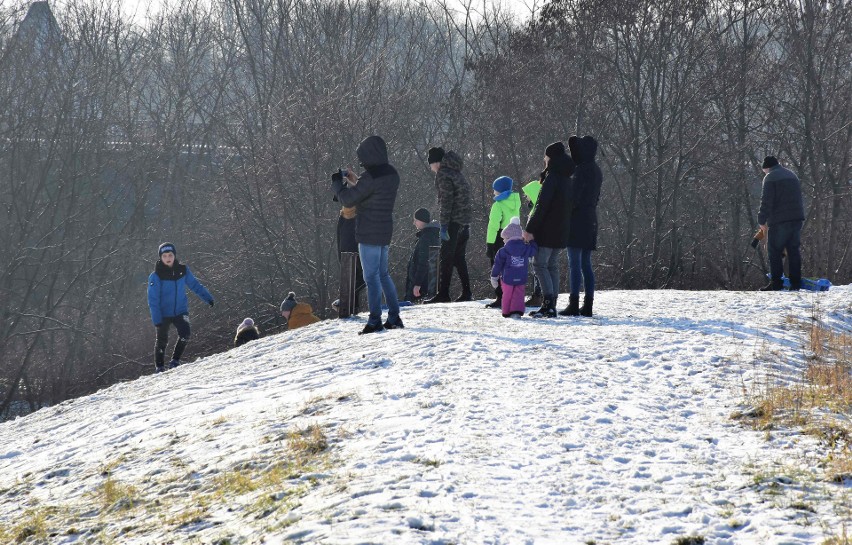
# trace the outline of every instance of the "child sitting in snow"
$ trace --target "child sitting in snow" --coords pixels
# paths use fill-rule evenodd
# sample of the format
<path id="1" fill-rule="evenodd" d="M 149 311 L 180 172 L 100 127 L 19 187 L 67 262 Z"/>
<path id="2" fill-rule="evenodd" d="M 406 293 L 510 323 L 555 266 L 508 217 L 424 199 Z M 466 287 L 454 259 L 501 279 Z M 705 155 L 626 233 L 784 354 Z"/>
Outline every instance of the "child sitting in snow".
<path id="1" fill-rule="evenodd" d="M 529 259 L 536 255 L 538 247 L 534 240 L 528 244 L 524 242 L 519 217 L 513 217 L 508 225 L 503 229 L 501 235 L 505 245 L 497 251 L 491 274 L 491 283 L 494 288 L 501 287 L 503 294 L 501 303 L 502 315 L 507 318 L 513 315 L 523 315 L 525 308 L 525 288 L 528 276 Z"/>
<path id="2" fill-rule="evenodd" d="M 281 303 L 280 308 L 281 316 L 287 320 L 288 331 L 318 322 L 321 320 L 312 313 L 312 307 L 306 303 L 300 303 L 296 301 L 295 294 L 291 290 L 285 300 Z"/>
<path id="3" fill-rule="evenodd" d="M 246 318 L 238 327 L 234 342 L 234 346 L 237 347 L 244 345 L 250 341 L 259 339 L 260 337 L 259 331 L 256 326 L 252 318 Z"/>

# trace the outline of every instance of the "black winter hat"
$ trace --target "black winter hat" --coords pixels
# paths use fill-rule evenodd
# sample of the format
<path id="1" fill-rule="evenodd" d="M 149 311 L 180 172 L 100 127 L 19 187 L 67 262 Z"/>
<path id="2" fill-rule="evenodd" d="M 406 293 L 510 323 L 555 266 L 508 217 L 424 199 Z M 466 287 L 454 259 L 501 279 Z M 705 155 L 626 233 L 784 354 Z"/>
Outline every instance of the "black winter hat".
<path id="1" fill-rule="evenodd" d="M 779 165 L 779 163 L 776 157 L 771 155 L 765 157 L 762 164 L 762 168 L 766 169 L 768 168 L 772 168 L 778 165 Z"/>
<path id="2" fill-rule="evenodd" d="M 280 306 L 280 312 L 288 311 L 292 311 L 294 307 L 298 304 L 295 297 L 295 293 L 291 291 L 285 299 Z"/>
<path id="3" fill-rule="evenodd" d="M 176 255 L 176 249 L 173 243 L 168 242 L 164 242 L 159 246 L 158 251 L 158 256 L 162 256 L 165 253 L 170 252 Z"/>
<path id="4" fill-rule="evenodd" d="M 414 213 L 414 218 L 425 223 L 431 223 L 431 215 L 428 209 L 422 208 L 418 208 Z"/>
<path id="5" fill-rule="evenodd" d="M 553 159 L 561 155 L 564 155 L 566 150 L 564 145 L 562 141 L 557 141 L 547 146 L 545 151 L 545 155 L 551 159 Z"/>
<path id="6" fill-rule="evenodd" d="M 428 162 L 429 164 L 441 162 L 445 154 L 444 148 L 438 147 L 431 147 L 428 151 Z"/>

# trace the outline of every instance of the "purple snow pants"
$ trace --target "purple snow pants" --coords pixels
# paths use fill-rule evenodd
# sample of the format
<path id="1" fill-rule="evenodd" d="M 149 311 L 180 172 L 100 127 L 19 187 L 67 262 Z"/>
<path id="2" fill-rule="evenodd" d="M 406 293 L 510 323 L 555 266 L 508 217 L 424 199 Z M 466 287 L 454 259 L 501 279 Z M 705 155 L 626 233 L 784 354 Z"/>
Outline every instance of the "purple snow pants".
<path id="1" fill-rule="evenodd" d="M 501 286 L 503 291 L 502 302 L 502 313 L 504 317 L 508 317 L 513 312 L 518 312 L 523 315 L 525 308 L 525 284 L 517 285 L 511 285 L 506 283 L 501 280 Z"/>

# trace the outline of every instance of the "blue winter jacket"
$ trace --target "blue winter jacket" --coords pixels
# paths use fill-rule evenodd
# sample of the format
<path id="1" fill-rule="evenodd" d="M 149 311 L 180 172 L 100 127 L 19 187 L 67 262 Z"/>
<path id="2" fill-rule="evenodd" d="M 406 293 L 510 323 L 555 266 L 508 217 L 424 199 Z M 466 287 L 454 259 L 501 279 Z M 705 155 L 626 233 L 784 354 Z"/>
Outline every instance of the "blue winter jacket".
<path id="1" fill-rule="evenodd" d="M 186 287 L 190 288 L 198 297 L 209 304 L 214 300 L 209 292 L 194 276 L 186 265 L 181 264 L 176 261 L 171 268 L 158 261 L 154 272 L 149 276 L 147 296 L 152 320 L 155 326 L 161 324 L 164 318 L 179 316 L 188 313 L 188 302 L 186 294 Z"/>

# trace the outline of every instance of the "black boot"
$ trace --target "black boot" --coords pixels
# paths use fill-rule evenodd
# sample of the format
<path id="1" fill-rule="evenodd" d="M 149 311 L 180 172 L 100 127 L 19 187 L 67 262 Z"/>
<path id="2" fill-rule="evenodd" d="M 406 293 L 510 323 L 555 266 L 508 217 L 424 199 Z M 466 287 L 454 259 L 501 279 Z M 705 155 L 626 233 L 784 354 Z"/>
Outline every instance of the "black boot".
<path id="1" fill-rule="evenodd" d="M 383 325 L 380 323 L 376 325 L 372 325 L 369 323 L 366 324 L 362 331 L 358 333 L 360 335 L 373 333 L 383 331 L 384 329 Z"/>
<path id="2" fill-rule="evenodd" d="M 525 306 L 530 307 L 540 306 L 542 303 L 542 297 L 541 293 L 535 293 L 531 296 L 525 301 Z"/>
<path id="3" fill-rule="evenodd" d="M 556 317 L 555 301 L 555 297 L 544 295 L 542 306 L 537 310 L 529 313 L 530 316 L 538 318 L 551 317 Z"/>
<path id="4" fill-rule="evenodd" d="M 780 279 L 772 279 L 768 284 L 760 289 L 760 291 L 779 291 L 783 289 L 783 281 Z"/>
<path id="5" fill-rule="evenodd" d="M 580 308 L 579 313 L 582 316 L 587 317 L 591 317 L 593 314 L 593 303 L 594 297 L 585 296 L 584 299 L 583 306 Z"/>
<path id="6" fill-rule="evenodd" d="M 423 301 L 423 304 L 443 303 L 447 303 L 451 302 L 449 295 L 440 293 L 431 298 Z"/>
<path id="7" fill-rule="evenodd" d="M 486 308 L 499 309 L 503 308 L 502 307 L 502 298 L 503 297 L 499 296 L 493 302 L 486 304 Z"/>
<path id="8" fill-rule="evenodd" d="M 569 295 L 569 303 L 567 307 L 563 310 L 558 313 L 561 316 L 577 316 L 580 314 L 579 303 L 579 296 Z"/>
<path id="9" fill-rule="evenodd" d="M 472 293 L 469 291 L 465 291 L 467 292 L 464 292 L 458 297 L 453 301 L 457 302 L 469 302 L 473 300 Z"/>

